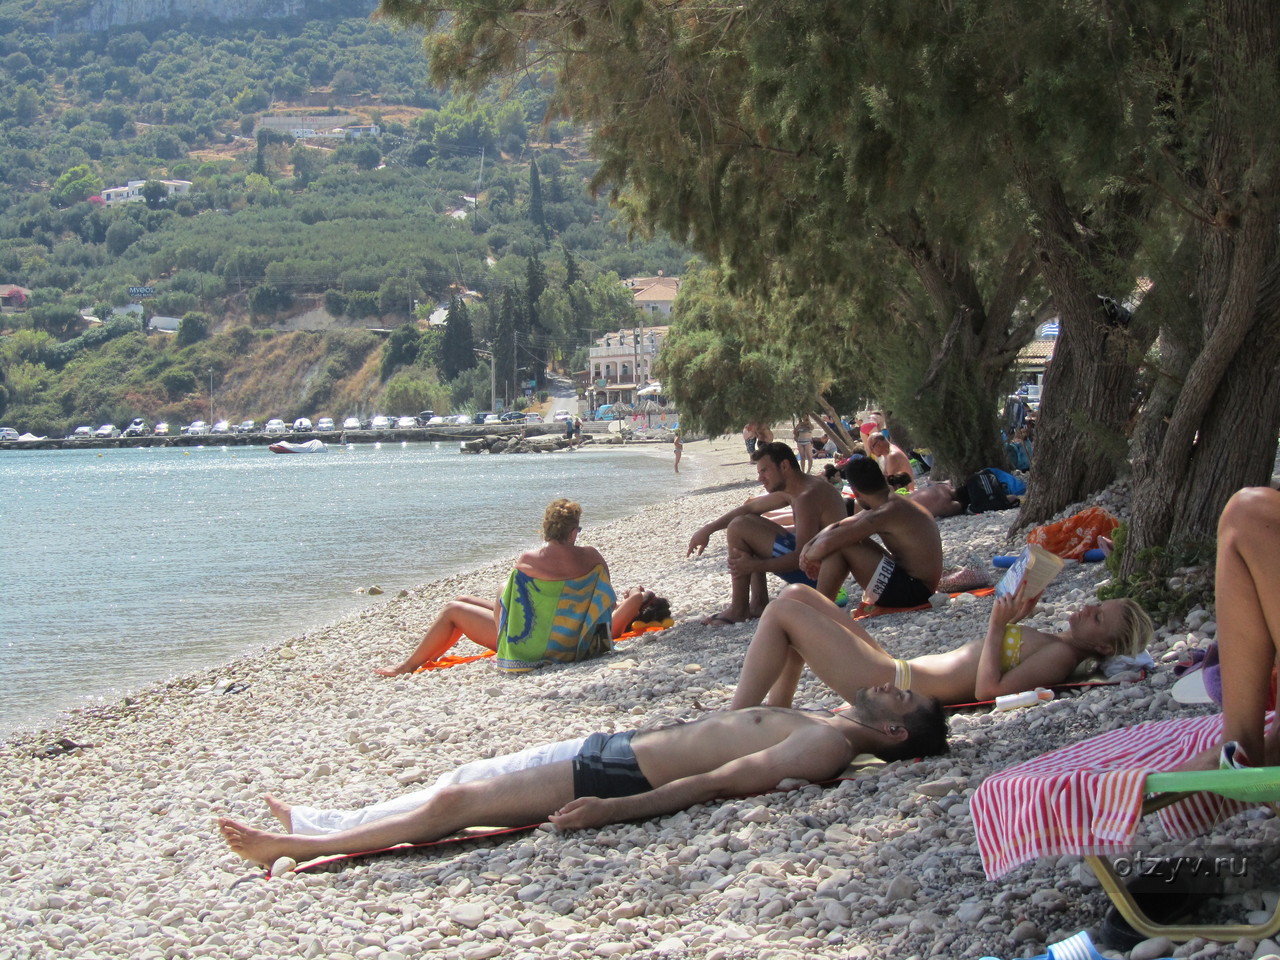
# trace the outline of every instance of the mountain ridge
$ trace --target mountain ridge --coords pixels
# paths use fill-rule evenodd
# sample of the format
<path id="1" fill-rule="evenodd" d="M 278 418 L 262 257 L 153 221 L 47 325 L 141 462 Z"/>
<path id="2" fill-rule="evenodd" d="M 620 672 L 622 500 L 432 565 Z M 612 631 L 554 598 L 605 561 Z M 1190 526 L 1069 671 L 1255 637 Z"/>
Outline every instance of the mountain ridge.
<path id="1" fill-rule="evenodd" d="M 46 13 L 52 17 L 52 28 L 54 33 L 100 33 L 111 29 L 146 23 L 160 23 L 190 20 L 206 20 L 228 23 L 243 21 L 366 15 L 376 8 L 377 0 L 360 0 L 346 5 L 332 0 L 97 0 L 87 3 L 74 1 L 61 5 L 43 4 Z"/>

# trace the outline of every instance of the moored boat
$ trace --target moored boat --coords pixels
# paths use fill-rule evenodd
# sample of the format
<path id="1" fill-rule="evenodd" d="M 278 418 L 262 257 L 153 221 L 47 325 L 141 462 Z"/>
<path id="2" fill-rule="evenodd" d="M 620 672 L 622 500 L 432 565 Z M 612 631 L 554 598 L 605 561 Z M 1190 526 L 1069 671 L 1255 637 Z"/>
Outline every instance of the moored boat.
<path id="1" fill-rule="evenodd" d="M 327 451 L 327 444 L 317 439 L 313 439 L 302 443 L 295 443 L 288 441 L 280 441 L 272 444 L 267 448 L 274 453 L 318 453 Z"/>

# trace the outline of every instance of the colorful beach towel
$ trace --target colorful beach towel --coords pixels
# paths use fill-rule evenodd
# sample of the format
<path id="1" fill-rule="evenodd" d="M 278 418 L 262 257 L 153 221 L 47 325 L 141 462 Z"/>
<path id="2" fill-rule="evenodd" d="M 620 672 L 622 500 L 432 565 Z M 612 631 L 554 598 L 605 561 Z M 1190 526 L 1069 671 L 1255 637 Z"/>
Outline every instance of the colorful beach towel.
<path id="1" fill-rule="evenodd" d="M 1099 506 L 1091 506 L 1078 513 L 1053 523 L 1033 528 L 1027 536 L 1027 542 L 1039 545 L 1063 559 L 1080 561 L 1088 551 L 1099 546 L 1099 537 L 1111 537 L 1119 524 L 1119 520 Z"/>
<path id="2" fill-rule="evenodd" d="M 548 662 L 577 662 L 612 650 L 611 619 L 616 597 L 604 567 L 598 565 L 587 574 L 576 579 L 560 581 L 535 579 L 519 570 L 513 570 L 501 597 L 496 664 L 501 669 L 516 672 L 526 672 Z"/>
<path id="3" fill-rule="evenodd" d="M 1119 855 L 1129 850 L 1142 815 L 1144 781 L 1148 773 L 1169 771 L 1220 741 L 1222 722 L 1220 715 L 1153 722 L 1116 730 L 1030 760 L 988 777 L 974 795 L 971 807 L 978 847 L 988 880 L 994 880 L 1021 864 L 1036 858 L 1065 855 Z M 1205 832 L 1221 819 L 1245 809 L 1245 805 L 1213 794 L 1197 793 L 1159 812 L 1163 827 L 1171 837 L 1184 838 Z"/>

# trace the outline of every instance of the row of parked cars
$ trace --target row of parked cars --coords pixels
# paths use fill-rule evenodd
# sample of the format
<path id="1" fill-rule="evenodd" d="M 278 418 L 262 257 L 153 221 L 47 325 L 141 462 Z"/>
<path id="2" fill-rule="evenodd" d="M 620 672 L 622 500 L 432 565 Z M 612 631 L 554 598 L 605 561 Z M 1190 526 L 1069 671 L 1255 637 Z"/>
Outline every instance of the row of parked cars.
<path id="1" fill-rule="evenodd" d="M 535 412 L 509 412 L 501 415 L 491 412 L 472 414 L 438 415 L 428 409 L 415 416 L 390 417 L 379 414 L 366 419 L 354 416 L 345 418 L 340 429 L 344 431 L 402 429 L 439 425 L 459 425 L 513 423 L 543 423 L 541 415 Z M 332 417 L 322 417 L 313 423 L 308 417 L 298 417 L 290 426 L 281 418 L 268 419 L 260 429 L 256 420 L 248 419 L 234 425 L 225 419 L 211 425 L 204 420 L 196 420 L 177 431 L 182 435 L 271 434 L 333 432 L 339 429 Z M 97 428 L 82 426 L 75 428 L 70 438 L 97 437 L 101 438 L 153 436 L 168 436 L 171 432 L 169 423 L 162 421 L 149 426 L 144 418 L 136 418 L 122 430 L 111 424 L 103 424 Z"/>

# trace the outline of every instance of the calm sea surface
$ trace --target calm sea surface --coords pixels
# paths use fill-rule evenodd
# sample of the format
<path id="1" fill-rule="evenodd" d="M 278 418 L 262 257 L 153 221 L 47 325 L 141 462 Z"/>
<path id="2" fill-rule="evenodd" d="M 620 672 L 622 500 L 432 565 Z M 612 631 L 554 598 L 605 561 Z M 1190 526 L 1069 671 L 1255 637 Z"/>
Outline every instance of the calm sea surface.
<path id="1" fill-rule="evenodd" d="M 479 456 L 458 454 L 456 444 L 333 445 L 326 454 L 281 456 L 259 447 L 10 452 L 0 456 L 0 521 L 3 525 L 3 613 L 0 617 L 0 735 L 51 719 L 61 710 L 108 700 L 154 681 L 218 664 L 270 641 L 284 639 L 384 599 L 355 594 L 356 589 L 378 583 L 388 594 L 478 566 L 536 543 L 545 504 L 559 495 L 577 499 L 584 506 L 584 543 L 591 543 L 590 527 L 635 511 L 692 484 L 690 473 L 673 474 L 669 448 L 598 450 L 551 455 Z"/>

